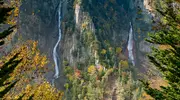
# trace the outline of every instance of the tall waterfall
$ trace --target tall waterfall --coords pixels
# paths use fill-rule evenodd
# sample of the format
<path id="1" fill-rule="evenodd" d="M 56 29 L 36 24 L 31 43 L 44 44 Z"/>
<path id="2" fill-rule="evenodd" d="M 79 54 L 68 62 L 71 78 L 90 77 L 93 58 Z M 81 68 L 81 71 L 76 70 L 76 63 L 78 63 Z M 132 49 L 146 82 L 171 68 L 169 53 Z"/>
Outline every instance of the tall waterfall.
<path id="1" fill-rule="evenodd" d="M 58 57 L 57 48 L 61 40 L 61 3 L 59 4 L 58 15 L 58 32 L 59 36 L 58 34 L 58 39 L 53 49 L 53 58 L 55 65 L 55 71 L 54 78 L 52 83 L 54 84 L 54 80 L 58 78 L 59 76 L 59 68 Z"/>
<path id="2" fill-rule="evenodd" d="M 130 21 L 130 26 L 129 37 L 127 49 L 128 49 L 128 55 L 129 59 L 133 65 L 134 67 L 135 65 L 135 64 L 133 52 L 133 31 L 132 26 Z"/>

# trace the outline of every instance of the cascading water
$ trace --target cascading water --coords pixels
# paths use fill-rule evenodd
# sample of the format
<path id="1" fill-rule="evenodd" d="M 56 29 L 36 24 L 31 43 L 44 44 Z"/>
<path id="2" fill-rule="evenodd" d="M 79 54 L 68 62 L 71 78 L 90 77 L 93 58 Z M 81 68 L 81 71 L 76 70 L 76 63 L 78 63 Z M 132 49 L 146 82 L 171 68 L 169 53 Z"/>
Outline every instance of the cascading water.
<path id="1" fill-rule="evenodd" d="M 58 15 L 58 34 L 59 32 L 58 40 L 55 45 L 53 49 L 53 58 L 55 65 L 55 70 L 54 79 L 52 81 L 53 86 L 54 84 L 54 80 L 58 78 L 59 76 L 59 67 L 58 63 L 59 65 L 58 61 L 58 57 L 57 48 L 61 40 L 61 3 L 59 4 Z"/>
<path id="2" fill-rule="evenodd" d="M 132 26 L 130 21 L 130 26 L 129 37 L 127 49 L 128 49 L 128 57 L 129 59 L 133 65 L 134 67 L 135 65 L 135 64 L 133 52 L 133 31 Z"/>

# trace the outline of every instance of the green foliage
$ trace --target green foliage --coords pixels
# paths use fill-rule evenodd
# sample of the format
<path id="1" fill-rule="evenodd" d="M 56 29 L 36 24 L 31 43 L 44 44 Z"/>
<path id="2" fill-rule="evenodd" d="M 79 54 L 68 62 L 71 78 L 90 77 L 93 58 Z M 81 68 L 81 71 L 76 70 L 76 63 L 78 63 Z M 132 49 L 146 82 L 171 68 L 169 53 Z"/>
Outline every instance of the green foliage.
<path id="1" fill-rule="evenodd" d="M 133 80 L 132 76 L 130 71 L 122 71 L 123 69 L 123 67 L 113 68 L 105 68 L 105 67 L 101 65 L 95 66 L 96 65 L 92 65 L 87 68 L 85 66 L 84 69 L 80 70 L 78 70 L 78 69 L 66 66 L 65 71 L 65 73 L 68 79 L 67 83 L 65 85 L 66 88 L 65 97 L 66 100 L 96 100 L 109 99 L 113 97 L 113 94 L 110 94 L 114 92 L 118 100 L 120 100 L 123 98 L 127 98 L 131 99 L 136 100 L 141 96 L 141 89 L 138 87 L 141 87 L 140 84 Z"/>
<path id="2" fill-rule="evenodd" d="M 151 34 L 150 37 L 151 37 L 150 40 L 146 40 L 152 43 L 160 45 L 166 45 L 167 48 L 163 49 L 159 48 L 155 48 L 151 49 L 153 50 L 152 54 L 148 56 L 150 60 L 163 75 L 164 78 L 168 81 L 169 85 L 165 87 L 161 87 L 161 90 L 154 89 L 150 87 L 149 86 L 145 81 L 144 83 L 146 92 L 154 98 L 158 100 L 165 100 L 163 99 L 172 100 L 179 100 L 180 98 L 180 26 L 180 20 L 179 18 L 180 14 L 180 9 L 177 7 L 171 5 L 177 4 L 179 7 L 179 3 L 178 3 L 173 0 L 163 0 L 159 5 L 158 4 L 156 9 L 159 14 L 160 12 L 160 14 L 163 19 L 158 25 L 160 26 L 159 30 L 156 31 L 155 34 Z"/>

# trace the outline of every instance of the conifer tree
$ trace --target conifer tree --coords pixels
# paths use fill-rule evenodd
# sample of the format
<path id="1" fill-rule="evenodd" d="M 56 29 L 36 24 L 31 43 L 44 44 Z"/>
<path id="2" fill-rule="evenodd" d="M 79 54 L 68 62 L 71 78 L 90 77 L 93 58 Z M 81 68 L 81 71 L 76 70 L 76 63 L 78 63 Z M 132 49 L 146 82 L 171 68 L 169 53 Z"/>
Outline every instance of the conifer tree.
<path id="1" fill-rule="evenodd" d="M 147 82 L 143 82 L 145 87 L 145 91 L 150 95 L 157 100 L 180 100 L 180 5 L 178 1 L 179 0 L 164 0 L 162 1 L 158 1 L 161 2 L 157 4 L 156 7 L 157 12 L 160 14 L 161 18 L 160 17 L 161 21 L 158 24 L 159 30 L 156 30 L 155 34 L 150 34 L 150 39 L 148 40 L 147 41 L 154 44 L 161 45 L 159 46 L 163 45 L 167 48 L 154 48 L 152 49 L 152 53 L 149 55 L 148 56 L 150 60 L 155 66 L 162 74 L 165 79 L 167 80 L 169 85 L 165 87 L 161 86 L 161 88 L 160 90 L 150 87 L 148 83 Z"/>
<path id="2" fill-rule="evenodd" d="M 7 83 L 6 80 L 10 78 L 10 75 L 16 67 L 21 61 L 23 59 L 17 60 L 16 59 L 19 53 L 17 53 L 17 54 L 13 56 L 10 60 L 0 67 L 0 87 L 6 87 L 4 90 L 0 91 L 0 98 L 2 98 L 8 91 L 9 93 L 9 91 L 13 86 L 14 88 L 15 83 L 16 85 L 17 80 L 14 80 L 16 81 L 9 83 L 11 82 Z"/>
<path id="3" fill-rule="evenodd" d="M 10 75 L 16 67 L 21 61 L 22 60 L 16 60 L 17 57 L 19 53 L 18 53 L 11 58 L 11 59 L 1 66 L 0 67 L 0 85 L 1 89 L 2 87 L 6 87 L 4 89 L 0 91 L 0 98 L 1 98 L 8 92 L 9 92 L 10 89 L 16 84 L 17 80 L 16 80 L 13 82 L 11 82 L 7 83 L 6 80 L 8 80 L 10 77 Z M 11 15 L 8 13 L 14 9 L 12 8 L 3 6 L 5 5 L 2 4 L 4 4 L 3 0 L 0 0 L 0 23 L 1 25 L 6 24 L 7 18 Z M 12 26 L 7 29 L 1 32 L 0 33 L 0 46 L 1 46 L 5 43 L 3 39 L 7 37 L 7 36 L 13 32 L 13 28 L 16 26 Z"/>
<path id="4" fill-rule="evenodd" d="M 0 98 L 1 98 L 15 85 L 17 81 L 15 81 L 11 83 L 5 83 L 6 80 L 10 77 L 9 74 L 11 74 L 16 67 L 21 61 L 22 60 L 15 60 L 18 55 L 18 53 L 7 62 L 1 66 L 0 67 L 0 87 L 4 87 L 2 86 L 7 87 L 4 90 L 0 91 Z M 1 24 L 6 24 L 7 17 L 10 16 L 9 12 L 14 8 L 6 7 L 2 4 L 4 4 L 3 0 L 0 0 L 0 24 L 3 25 Z M 0 46 L 1 46 L 4 44 L 4 40 L 3 39 L 7 37 L 7 36 L 13 32 L 13 30 L 11 30 L 15 27 L 13 26 L 11 27 L 10 27 L 2 32 L 0 32 Z"/>
<path id="5" fill-rule="evenodd" d="M 10 13 L 9 12 L 13 10 L 13 8 L 4 6 L 4 4 L 3 0 L 0 0 L 0 24 L 3 25 L 1 24 L 6 24 L 7 19 L 10 15 Z M 7 29 L 1 32 L 0 33 L 0 46 L 4 44 L 5 42 L 3 39 L 7 37 L 7 36 L 13 32 L 13 28 L 16 26 L 12 26 Z"/>
<path id="6" fill-rule="evenodd" d="M 38 43 L 30 40 L 23 43 L 17 44 L 15 44 L 19 46 L 12 46 L 14 47 L 12 51 L 0 60 L 0 99 L 7 100 L 41 100 L 39 99 L 48 100 L 61 100 L 63 96 L 63 92 L 59 91 L 50 85 L 51 84 L 44 80 L 41 80 L 41 84 L 31 82 L 35 78 L 39 78 L 39 80 L 43 78 L 42 74 L 43 74 L 46 69 L 44 67 L 46 63 L 47 65 L 47 59 L 45 55 L 40 55 L 40 51 L 36 48 Z M 6 7 L 3 1 L 4 0 L 0 0 L 0 25 L 8 24 L 7 21 L 9 21 L 8 17 L 12 15 L 10 13 L 14 8 Z M 1 47 L 5 43 L 4 39 L 11 34 L 16 26 L 10 26 L 10 27 L 0 33 L 0 45 Z M 17 3 L 21 1 L 19 1 L 12 1 Z M 15 90 L 19 88 L 19 91 Z M 27 77 L 22 77 L 22 76 L 26 76 Z"/>

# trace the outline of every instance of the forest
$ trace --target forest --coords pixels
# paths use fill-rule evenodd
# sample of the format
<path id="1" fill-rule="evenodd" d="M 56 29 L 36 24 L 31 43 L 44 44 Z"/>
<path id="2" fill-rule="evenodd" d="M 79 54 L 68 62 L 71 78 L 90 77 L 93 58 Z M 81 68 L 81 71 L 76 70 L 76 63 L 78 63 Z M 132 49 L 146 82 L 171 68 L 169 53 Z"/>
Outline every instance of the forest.
<path id="1" fill-rule="evenodd" d="M 180 100 L 180 0 L 0 0 L 0 100 Z"/>

